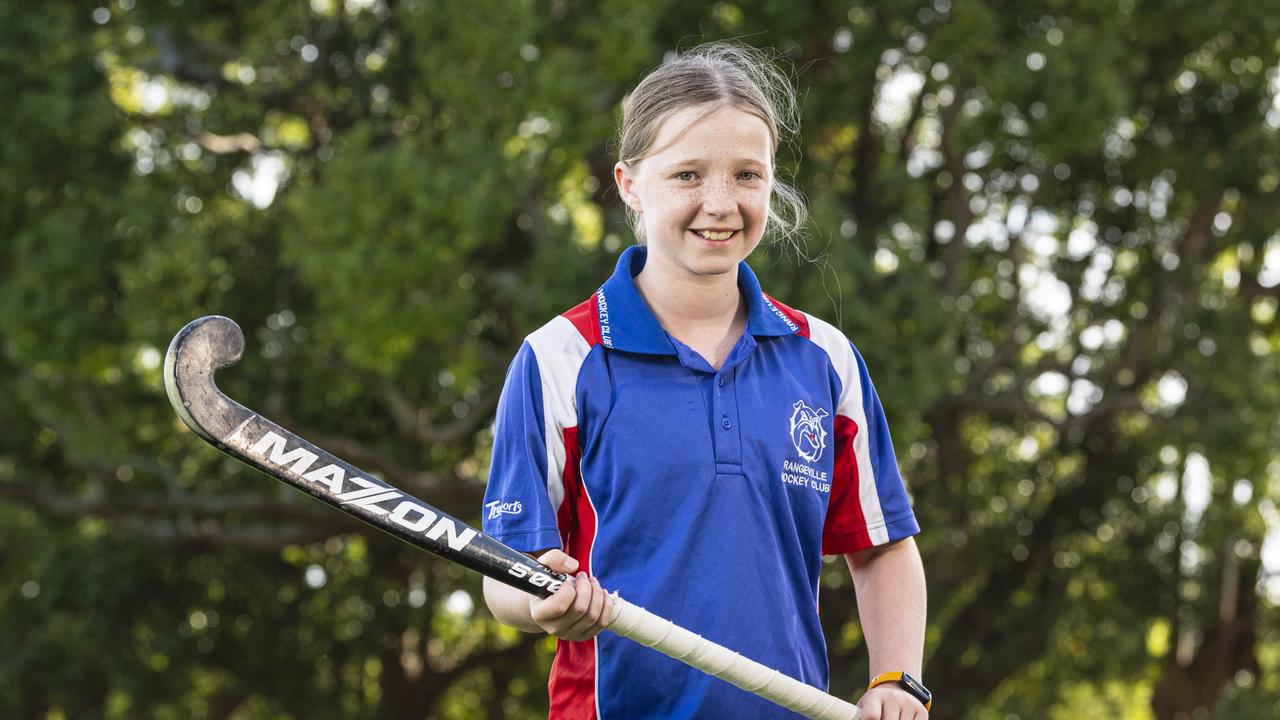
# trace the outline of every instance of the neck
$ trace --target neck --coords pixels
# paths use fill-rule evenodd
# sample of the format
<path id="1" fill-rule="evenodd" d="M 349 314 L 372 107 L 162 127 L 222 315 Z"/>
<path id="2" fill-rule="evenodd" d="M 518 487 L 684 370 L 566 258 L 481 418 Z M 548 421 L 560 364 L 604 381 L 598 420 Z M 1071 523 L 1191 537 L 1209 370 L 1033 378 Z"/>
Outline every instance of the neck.
<path id="1" fill-rule="evenodd" d="M 747 307 L 737 286 L 737 271 L 715 275 L 693 275 L 650 255 L 645 266 L 635 279 L 637 288 L 659 322 L 666 331 L 701 354 L 717 370 L 747 327 Z"/>
<path id="2" fill-rule="evenodd" d="M 694 275 L 673 266 L 650 253 L 647 263 L 635 279 L 637 288 L 664 327 L 670 332 L 674 327 L 691 326 L 707 327 L 730 324 L 740 312 L 745 318 L 746 307 L 738 290 L 736 267 L 734 272 L 711 275 Z"/>

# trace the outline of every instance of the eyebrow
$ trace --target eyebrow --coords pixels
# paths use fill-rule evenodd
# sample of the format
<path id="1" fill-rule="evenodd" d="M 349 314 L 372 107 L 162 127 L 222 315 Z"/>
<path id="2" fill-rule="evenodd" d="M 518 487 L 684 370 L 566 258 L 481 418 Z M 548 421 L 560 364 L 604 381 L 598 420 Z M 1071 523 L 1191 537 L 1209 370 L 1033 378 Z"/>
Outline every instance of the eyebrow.
<path id="1" fill-rule="evenodd" d="M 708 162 L 702 158 L 689 158 L 665 164 L 664 170 L 673 170 L 681 167 L 705 165 Z M 732 161 L 733 163 L 738 164 L 755 165 L 761 167 L 767 168 L 768 164 L 755 159 L 745 158 L 740 158 Z"/>

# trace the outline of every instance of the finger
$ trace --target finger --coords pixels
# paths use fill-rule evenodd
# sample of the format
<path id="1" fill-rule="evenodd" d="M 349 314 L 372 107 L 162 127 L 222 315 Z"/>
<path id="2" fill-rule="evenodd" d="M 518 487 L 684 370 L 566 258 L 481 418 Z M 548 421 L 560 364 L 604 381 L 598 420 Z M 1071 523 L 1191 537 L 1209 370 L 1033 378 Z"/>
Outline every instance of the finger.
<path id="1" fill-rule="evenodd" d="M 567 639 L 580 640 L 588 639 L 596 634 L 594 630 L 595 619 L 590 614 L 594 595 L 596 590 L 590 579 L 584 573 L 574 580 L 577 594 L 572 608 L 566 613 L 565 617 L 569 622 L 564 635 Z"/>
<path id="2" fill-rule="evenodd" d="M 882 720 L 882 706 L 880 702 L 873 697 L 869 698 L 864 696 L 857 704 L 860 711 L 859 720 Z"/>
<path id="3" fill-rule="evenodd" d="M 560 617 L 562 627 L 567 630 L 581 619 L 590 600 L 590 586 L 581 573 L 579 577 L 571 577 L 564 585 L 572 589 L 572 600 L 565 608 Z"/>
<path id="4" fill-rule="evenodd" d="M 590 610 L 594 588 L 590 578 L 584 573 L 579 572 L 575 578 L 575 585 L 576 595 L 573 607 L 573 611 L 579 619 L 584 617 Z"/>
<path id="5" fill-rule="evenodd" d="M 539 556 L 538 561 L 554 570 L 564 573 L 572 573 L 578 570 L 579 565 L 578 561 L 559 549 L 552 549 Z"/>
<path id="6" fill-rule="evenodd" d="M 600 624 L 600 620 L 604 606 L 605 594 L 597 579 L 582 577 L 581 581 L 585 587 L 580 591 L 578 599 L 580 602 L 585 595 L 589 600 L 585 611 L 569 630 L 578 639 L 588 639 L 598 634 L 603 630 L 604 626 Z"/>
<path id="7" fill-rule="evenodd" d="M 530 611 L 532 619 L 550 633 L 552 630 L 547 626 L 565 615 L 576 600 L 575 584 L 571 581 L 565 583 L 552 595 L 540 600 L 531 596 Z"/>
<path id="8" fill-rule="evenodd" d="M 904 692 L 893 699 L 894 711 L 901 720 L 923 720 L 923 705 L 914 697 Z"/>
<path id="9" fill-rule="evenodd" d="M 600 624 L 602 619 L 605 602 L 607 595 L 600 584 L 598 578 L 592 577 L 591 580 L 593 590 L 591 601 L 591 608 L 588 613 L 593 621 L 593 625 L 602 630 L 604 626 Z"/>
<path id="10" fill-rule="evenodd" d="M 614 617 L 616 611 L 613 594 L 605 592 L 604 603 L 600 625 L 602 629 L 609 627 Z"/>

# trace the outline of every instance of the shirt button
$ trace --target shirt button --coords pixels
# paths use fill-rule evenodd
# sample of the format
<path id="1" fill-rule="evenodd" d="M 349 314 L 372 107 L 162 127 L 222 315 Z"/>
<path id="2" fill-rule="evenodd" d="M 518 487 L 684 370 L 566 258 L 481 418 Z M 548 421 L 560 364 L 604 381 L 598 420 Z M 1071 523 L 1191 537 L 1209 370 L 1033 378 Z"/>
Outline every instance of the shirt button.
<path id="1" fill-rule="evenodd" d="M 725 377 L 721 376 L 717 378 L 717 385 L 723 387 L 725 383 Z"/>
<path id="2" fill-rule="evenodd" d="M 722 417 L 721 424 L 723 428 L 727 430 L 731 429 L 733 425 L 732 420 L 726 415 Z"/>

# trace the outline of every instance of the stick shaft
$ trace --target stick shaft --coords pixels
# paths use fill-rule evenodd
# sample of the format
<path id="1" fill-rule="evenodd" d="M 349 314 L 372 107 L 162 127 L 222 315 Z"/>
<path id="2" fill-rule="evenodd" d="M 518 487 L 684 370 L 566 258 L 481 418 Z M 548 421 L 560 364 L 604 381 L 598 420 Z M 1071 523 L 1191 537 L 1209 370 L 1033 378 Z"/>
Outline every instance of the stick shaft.
<path id="1" fill-rule="evenodd" d="M 859 709 L 854 705 L 743 656 L 615 596 L 615 614 L 609 630 L 647 646 L 781 706 L 815 720 L 859 720 Z"/>
<path id="2" fill-rule="evenodd" d="M 386 484 L 375 481 L 343 461 L 255 414 L 219 443 L 230 455 L 416 546 L 529 593 L 545 597 L 567 578 L 454 518 Z M 725 648 L 621 598 L 615 597 L 615 614 L 610 630 L 805 716 L 822 720 L 857 720 L 857 707 Z M 345 491 L 335 498 L 330 488 L 339 474 L 328 468 L 344 468 L 345 481 L 361 478 L 361 484 L 340 487 Z M 434 542 L 429 535 L 437 528 L 444 528 Z M 337 499 L 343 495 L 351 498 L 344 502 Z M 464 547 L 450 546 L 450 539 Z"/>
<path id="3" fill-rule="evenodd" d="M 260 416 L 253 414 L 217 445 L 230 455 L 334 507 L 358 518 L 421 549 L 542 598 L 552 594 L 567 578 L 439 509 L 380 480 Z"/>
<path id="4" fill-rule="evenodd" d="M 243 335 L 233 321 L 213 315 L 192 321 L 175 336 L 165 360 L 165 383 L 171 402 L 181 419 L 201 437 L 233 457 L 328 504 L 424 550 L 541 598 L 554 593 L 568 578 L 444 512 L 359 469 L 241 405 L 218 390 L 212 378 L 215 371 L 239 360 L 243 350 Z M 853 705 L 748 659 L 615 596 L 615 614 L 611 630 L 815 720 L 856 720 L 859 712 Z"/>

